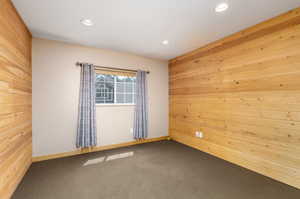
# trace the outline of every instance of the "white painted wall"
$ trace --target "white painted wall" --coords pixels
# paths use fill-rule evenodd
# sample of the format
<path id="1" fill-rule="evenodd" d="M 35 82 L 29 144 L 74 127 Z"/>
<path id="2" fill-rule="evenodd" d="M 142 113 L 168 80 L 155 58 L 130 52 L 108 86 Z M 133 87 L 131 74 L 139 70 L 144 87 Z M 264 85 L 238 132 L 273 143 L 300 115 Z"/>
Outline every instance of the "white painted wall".
<path id="1" fill-rule="evenodd" d="M 164 136 L 168 135 L 168 65 L 166 61 L 162 61 L 150 59 L 130 54 L 69 44 L 60 42 L 34 38 L 32 47 L 33 87 L 33 157 L 38 156 L 66 152 L 75 150 L 76 133 L 79 90 L 80 68 L 74 65 L 78 61 L 87 62 L 105 66 L 112 66 L 131 69 L 139 69 L 148 70 L 151 72 L 148 76 L 149 112 L 149 138 Z M 132 141 L 132 133 L 130 132 L 133 122 L 133 114 L 134 106 L 128 106 L 97 106 L 97 123 L 98 145 L 101 146 Z"/>

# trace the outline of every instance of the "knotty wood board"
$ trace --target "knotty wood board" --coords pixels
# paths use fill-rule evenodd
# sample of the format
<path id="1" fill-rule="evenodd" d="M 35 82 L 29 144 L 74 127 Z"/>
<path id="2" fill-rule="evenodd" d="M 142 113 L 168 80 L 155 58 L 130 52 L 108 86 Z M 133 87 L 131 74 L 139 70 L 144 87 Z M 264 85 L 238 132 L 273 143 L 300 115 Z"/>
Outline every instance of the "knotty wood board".
<path id="1" fill-rule="evenodd" d="M 32 118 L 31 97 L 32 89 L 31 84 L 32 80 L 31 63 L 31 35 L 16 11 L 10 0 L 0 0 L 0 199 L 6 199 L 10 198 L 31 163 L 32 157 L 32 127 L 31 122 Z"/>
<path id="2" fill-rule="evenodd" d="M 300 9 L 298 8 L 289 12 L 196 50 L 173 59 L 169 61 L 170 127 L 170 135 L 172 139 L 257 172 L 295 187 L 300 188 Z M 203 139 L 196 138 L 194 134 L 198 130 L 203 131 L 204 135 Z"/>

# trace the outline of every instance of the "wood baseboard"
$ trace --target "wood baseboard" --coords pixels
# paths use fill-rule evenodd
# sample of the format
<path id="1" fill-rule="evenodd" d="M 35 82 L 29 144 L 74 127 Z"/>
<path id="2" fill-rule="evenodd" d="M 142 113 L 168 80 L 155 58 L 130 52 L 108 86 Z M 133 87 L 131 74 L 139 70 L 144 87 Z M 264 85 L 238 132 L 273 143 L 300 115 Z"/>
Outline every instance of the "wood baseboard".
<path id="1" fill-rule="evenodd" d="M 32 160 L 32 162 L 38 162 L 53 159 L 61 158 L 66 157 L 83 154 L 93 152 L 101 151 L 118 148 L 130 146 L 135 145 L 152 142 L 160 141 L 164 140 L 168 140 L 170 139 L 169 136 L 162 136 L 164 137 L 153 138 L 141 140 L 134 141 L 117 144 L 109 145 L 105 146 L 101 146 L 90 148 L 82 149 L 69 152 L 54 154 L 42 156 L 33 157 Z"/>

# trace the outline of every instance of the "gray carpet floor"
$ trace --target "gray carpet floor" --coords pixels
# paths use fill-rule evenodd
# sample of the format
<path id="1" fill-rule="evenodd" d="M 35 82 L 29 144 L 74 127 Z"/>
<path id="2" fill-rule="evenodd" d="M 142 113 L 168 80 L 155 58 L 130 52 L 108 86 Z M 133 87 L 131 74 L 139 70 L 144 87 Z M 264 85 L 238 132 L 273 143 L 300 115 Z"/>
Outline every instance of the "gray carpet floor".
<path id="1" fill-rule="evenodd" d="M 13 199 L 300 199 L 300 190 L 284 184 L 202 152 L 172 141 L 162 141 L 160 142 L 150 143 L 117 149 L 58 159 L 41 162 L 32 164 L 29 170 L 14 194 Z"/>

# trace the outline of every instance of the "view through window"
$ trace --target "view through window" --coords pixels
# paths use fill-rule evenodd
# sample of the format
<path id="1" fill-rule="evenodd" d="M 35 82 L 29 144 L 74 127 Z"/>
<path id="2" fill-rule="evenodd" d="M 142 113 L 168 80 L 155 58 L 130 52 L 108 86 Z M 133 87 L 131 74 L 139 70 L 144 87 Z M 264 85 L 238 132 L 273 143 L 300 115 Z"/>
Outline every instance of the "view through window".
<path id="1" fill-rule="evenodd" d="M 134 104 L 135 88 L 136 77 L 132 76 L 131 77 L 127 76 L 123 76 L 107 74 L 101 74 L 97 73 L 96 76 L 96 104 Z"/>

